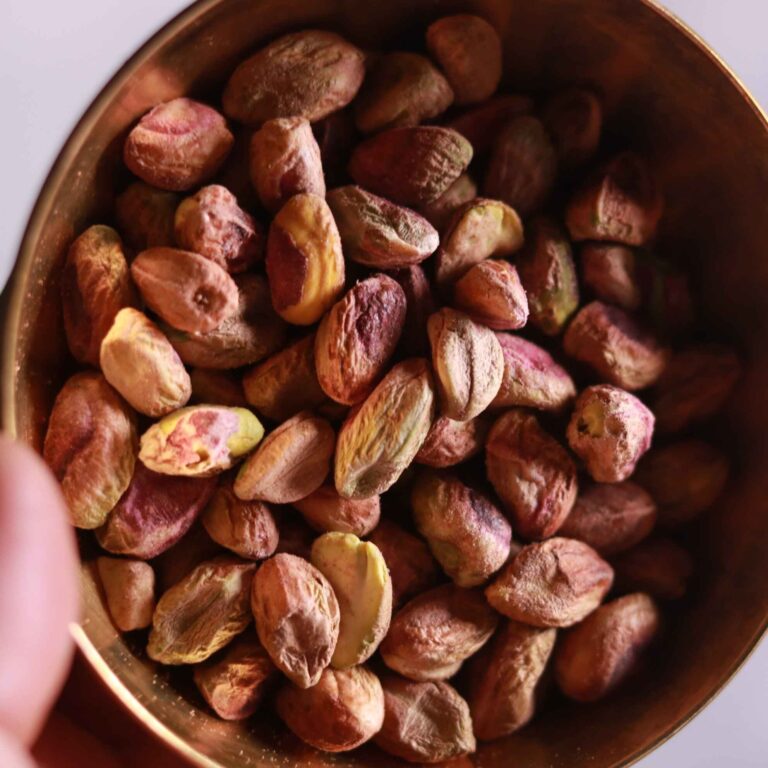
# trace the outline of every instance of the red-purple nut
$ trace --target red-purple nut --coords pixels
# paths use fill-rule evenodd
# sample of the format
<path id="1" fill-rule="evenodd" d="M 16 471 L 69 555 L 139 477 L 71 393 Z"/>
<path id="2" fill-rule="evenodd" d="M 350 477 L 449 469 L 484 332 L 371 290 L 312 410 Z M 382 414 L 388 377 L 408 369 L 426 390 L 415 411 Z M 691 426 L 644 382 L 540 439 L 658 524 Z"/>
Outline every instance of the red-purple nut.
<path id="1" fill-rule="evenodd" d="M 661 600 L 676 600 L 685 596 L 693 570 L 693 560 L 688 551 L 671 539 L 663 538 L 652 538 L 623 553 L 612 562 L 615 570 L 617 588 L 623 592 L 641 591 Z"/>
<path id="2" fill-rule="evenodd" d="M 643 293 L 638 274 L 635 251 L 631 248 L 622 244 L 588 242 L 583 245 L 580 251 L 581 274 L 583 284 L 598 299 L 606 303 L 615 305 L 629 311 L 639 310 L 643 300 Z"/>
<path id="3" fill-rule="evenodd" d="M 582 88 L 571 88 L 554 94 L 544 105 L 542 119 L 554 142 L 560 162 L 565 169 L 574 169 L 591 159 L 598 149 L 603 122 L 602 107 L 599 99 L 592 91 Z"/>
<path id="4" fill-rule="evenodd" d="M 454 285 L 454 304 L 475 320 L 495 330 L 514 330 L 523 327 L 528 319 L 529 308 L 527 296 L 514 265 L 504 260 L 486 259 L 470 268 Z"/>

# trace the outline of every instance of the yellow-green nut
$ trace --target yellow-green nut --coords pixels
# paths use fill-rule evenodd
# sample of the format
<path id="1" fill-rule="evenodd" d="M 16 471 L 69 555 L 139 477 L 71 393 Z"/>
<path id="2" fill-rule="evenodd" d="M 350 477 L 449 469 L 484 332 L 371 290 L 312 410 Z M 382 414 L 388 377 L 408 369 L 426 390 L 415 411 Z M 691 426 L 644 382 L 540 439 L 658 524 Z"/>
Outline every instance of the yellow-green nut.
<path id="1" fill-rule="evenodd" d="M 229 469 L 240 458 L 252 450 L 262 438 L 264 433 L 263 426 L 252 412 L 243 408 L 208 405 L 186 407 L 170 414 L 149 428 L 141 438 L 139 458 L 147 468 L 162 474 L 192 476 L 211 476 Z"/>
<path id="2" fill-rule="evenodd" d="M 330 532 L 318 538 L 312 547 L 311 562 L 329 581 L 339 602 L 340 616 L 339 637 L 330 663 L 334 668 L 341 669 L 361 664 L 372 656 L 388 631 L 392 612 L 392 585 L 388 569 L 382 553 L 373 543 L 362 541 L 353 534 Z"/>

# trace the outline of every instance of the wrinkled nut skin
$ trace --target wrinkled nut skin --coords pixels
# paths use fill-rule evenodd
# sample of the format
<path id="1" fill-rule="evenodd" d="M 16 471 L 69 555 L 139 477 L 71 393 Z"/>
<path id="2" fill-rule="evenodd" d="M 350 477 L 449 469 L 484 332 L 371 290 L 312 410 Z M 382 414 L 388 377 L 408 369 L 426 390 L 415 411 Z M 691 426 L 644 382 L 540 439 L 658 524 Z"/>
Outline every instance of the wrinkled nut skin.
<path id="1" fill-rule="evenodd" d="M 278 693 L 276 701 L 277 712 L 285 724 L 301 739 L 317 749 L 327 752 L 342 752 L 354 749 L 370 739 L 381 729 L 384 719 L 384 696 L 381 684 L 377 676 L 364 666 L 341 670 L 324 669 L 317 685 L 305 690 L 289 684 L 284 685 Z"/>
<path id="2" fill-rule="evenodd" d="M 160 329 L 142 313 L 132 308 L 124 308 L 117 313 L 111 328 L 102 341 L 100 356 L 100 365 L 105 378 L 126 400 L 137 411 L 151 417 L 159 417 L 185 405 L 191 396 L 191 380 L 178 354 Z"/>
<path id="3" fill-rule="evenodd" d="M 520 219 L 514 210 L 499 200 L 475 198 L 457 210 L 444 230 L 442 241 L 436 255 L 435 275 L 438 284 L 451 283 L 460 278 L 472 267 L 490 257 L 506 257 L 516 252 L 523 244 L 523 229 Z"/>
<path id="4" fill-rule="evenodd" d="M 434 586 L 439 579 L 439 569 L 427 546 L 423 540 L 406 531 L 396 524 L 384 518 L 369 536 L 369 540 L 379 548 L 385 560 L 391 576 L 394 604 L 399 605 L 405 600 Z"/>
<path id="5" fill-rule="evenodd" d="M 440 197 L 466 169 L 472 158 L 472 147 L 461 135 L 451 129 L 435 126 L 418 126 L 390 129 L 365 140 L 354 149 L 349 165 L 349 172 L 355 183 L 398 204 L 415 207 L 430 203 Z"/>
<path id="6" fill-rule="evenodd" d="M 333 484 L 325 484 L 308 496 L 292 504 L 299 511 L 310 526 L 317 531 L 348 533 L 358 536 L 365 536 L 376 528 L 379 523 L 381 513 L 379 496 L 359 500 L 347 499 L 339 495 Z"/>
<path id="7" fill-rule="evenodd" d="M 139 458 L 146 467 L 160 474 L 204 477 L 218 474 L 232 467 L 235 462 L 254 448 L 263 437 L 264 429 L 256 417 L 248 409 L 209 405 L 187 406 L 168 415 L 148 429 L 141 437 Z"/>
<path id="8" fill-rule="evenodd" d="M 273 305 L 278 314 L 290 324 L 309 325 L 316 322 L 332 305 L 344 287 L 345 271 L 340 237 L 330 209 L 324 199 L 316 195 L 298 194 L 288 200 L 273 219 L 268 236 L 266 265 Z"/>
<path id="9" fill-rule="evenodd" d="M 130 485 L 110 513 L 104 525 L 96 531 L 97 540 L 102 548 L 114 554 L 131 556 L 143 559 L 151 559 L 169 549 L 187 533 L 214 492 L 217 484 L 216 478 L 197 478 L 175 477 L 152 472 L 139 462 L 135 467 Z"/>
<path id="10" fill-rule="evenodd" d="M 200 185 L 213 176 L 223 163 L 232 148 L 234 138 L 221 114 L 209 106 L 187 98 L 178 98 L 156 106 L 143 116 L 127 137 L 124 147 L 123 156 L 126 166 L 138 177 L 152 186 L 171 191 L 184 191 Z"/>
<path id="11" fill-rule="evenodd" d="M 194 252 L 171 248 L 151 248 L 140 253 L 133 262 L 130 269 L 131 275 L 148 307 L 174 328 L 191 333 L 203 333 L 212 330 L 234 315 L 238 309 L 238 292 L 237 285 L 226 271 L 213 261 Z"/>
<path id="12" fill-rule="evenodd" d="M 652 404 L 659 431 L 668 434 L 679 432 L 716 414 L 726 402 L 741 375 L 741 363 L 733 351 L 721 345 L 711 344 L 705 346 L 689 347 L 680 351 L 672 357 L 657 385 Z"/>
<path id="13" fill-rule="evenodd" d="M 309 688 L 317 684 L 325 668 L 329 665 L 339 634 L 339 605 L 330 583 L 315 567 L 301 557 L 280 553 L 266 561 L 259 569 L 253 581 L 251 605 L 259 638 L 277 667 L 299 688 Z"/>
<path id="14" fill-rule="evenodd" d="M 284 421 L 301 411 L 312 409 L 320 405 L 327 399 L 317 379 L 314 353 L 315 345 L 315 334 L 311 334 L 278 352 L 264 362 L 247 372 L 242 380 L 247 401 L 262 414 L 266 417 L 277 421 Z"/>
<path id="15" fill-rule="evenodd" d="M 595 300 L 582 308 L 576 315 L 566 331 L 563 340 L 564 351 L 573 358 L 589 365 L 602 378 L 618 387 L 630 391 L 642 389 L 655 383 L 662 374 L 667 364 L 668 352 L 658 344 L 655 338 L 638 324 L 633 317 L 617 307 L 613 307 Z"/>
<path id="16" fill-rule="evenodd" d="M 432 254 L 439 245 L 439 235 L 433 226 L 414 210 L 394 204 L 355 185 L 347 185 L 328 192 L 327 201 L 332 211 L 340 233 L 345 257 L 369 267 L 385 269 L 399 269 L 417 264 Z"/>
<path id="17" fill-rule="evenodd" d="M 475 735 L 479 740 L 493 740 L 513 733 L 528 723 L 534 717 L 542 677 L 555 645 L 556 630 L 535 628 L 512 621 L 507 621 L 483 651 L 469 662 L 470 693 L 468 698 Z"/>
<path id="18" fill-rule="evenodd" d="M 579 306 L 579 290 L 576 270 L 569 241 L 560 226 L 551 219 L 539 218 L 532 222 L 527 232 L 528 242 L 518 261 L 519 275 L 528 298 L 531 323 L 547 335 L 558 335 Z"/>
<path id="19" fill-rule="evenodd" d="M 117 313 L 122 309 L 136 304 L 136 296 L 131 283 L 127 262 L 118 233 L 110 227 L 95 225 L 83 232 L 70 246 L 61 276 L 61 296 L 64 326 L 69 350 L 79 362 L 98 366 L 101 341 L 109 330 Z"/>
<path id="20" fill-rule="evenodd" d="M 180 199 L 178 194 L 156 188 L 142 181 L 136 181 L 131 184 L 116 198 L 115 213 L 118 228 L 130 246 L 138 252 L 151 247 L 173 247 L 175 243 L 174 220 Z"/>
<path id="21" fill-rule="evenodd" d="M 643 293 L 639 278 L 637 261 L 634 249 L 620 244 L 587 242 L 580 248 L 581 279 L 584 285 L 600 301 L 618 306 L 628 311 L 639 310 L 643 300 Z"/>
<path id="22" fill-rule="evenodd" d="M 676 600 L 685 596 L 694 569 L 692 556 L 682 547 L 671 539 L 655 538 L 643 542 L 618 556 L 613 562 L 616 577 L 615 582 L 617 588 L 623 592 L 641 591 L 661 600 Z"/>
<path id="23" fill-rule="evenodd" d="M 426 56 L 408 52 L 391 52 L 383 55 L 375 61 L 355 102 L 354 111 L 357 128 L 366 134 L 397 127 L 414 126 L 441 115 L 454 101 L 454 92 L 445 77 Z"/>
<path id="24" fill-rule="evenodd" d="M 270 301 L 268 284 L 264 276 L 253 274 L 246 274 L 235 277 L 238 294 L 238 303 L 235 313 L 216 327 L 206 332 L 184 333 L 167 326 L 164 330 L 185 364 L 218 370 L 227 370 L 253 364 L 274 353 L 284 345 L 286 333 L 286 323 L 275 313 Z"/>
<path id="25" fill-rule="evenodd" d="M 236 407 L 243 407 L 247 405 L 240 377 L 227 371 L 203 368 L 198 367 L 190 370 L 190 378 L 192 390 L 192 399 L 198 403 L 218 403 L 222 405 Z"/>
<path id="26" fill-rule="evenodd" d="M 507 261 L 487 259 L 472 267 L 454 285 L 454 303 L 457 308 L 464 311 L 477 322 L 495 330 L 514 330 L 525 326 L 528 319 L 529 310 L 527 296 L 519 278 L 517 269 Z"/>
<path id="27" fill-rule="evenodd" d="M 663 526 L 675 526 L 689 522 L 714 504 L 720 496 L 727 482 L 730 470 L 728 458 L 713 446 L 698 440 L 689 440 L 675 443 L 650 451 L 639 464 L 634 479 L 650 493 L 658 506 L 658 519 Z"/>
<path id="28" fill-rule="evenodd" d="M 585 388 L 577 399 L 567 430 L 568 441 L 572 450 L 583 460 L 590 475 L 598 482 L 610 483 L 621 482 L 631 476 L 639 460 L 651 445 L 655 420 L 653 413 L 634 395 L 611 385 L 596 385 Z"/>
<path id="29" fill-rule="evenodd" d="M 195 664 L 204 661 L 246 629 L 251 620 L 249 608 L 249 595 L 256 566 L 227 556 L 202 563 L 180 581 L 165 592 L 159 600 L 153 618 L 146 654 L 152 659 L 165 665 Z"/>
<path id="30" fill-rule="evenodd" d="M 626 481 L 621 483 L 592 485 L 581 492 L 571 512 L 558 532 L 562 536 L 585 542 L 605 558 L 632 548 L 648 536 L 655 526 L 657 515 L 656 506 L 651 496 L 635 482 Z"/>
<path id="31" fill-rule="evenodd" d="M 475 322 L 465 314 L 449 309 L 443 309 L 429 317 L 427 327 L 432 353 L 432 361 L 440 397 L 441 414 L 458 421 L 466 421 L 475 417 L 484 411 L 496 396 L 500 388 L 504 367 L 504 357 L 498 340 L 491 330 Z"/>
<path id="32" fill-rule="evenodd" d="M 155 605 L 155 575 L 151 565 L 140 560 L 129 560 L 107 557 L 98 557 L 97 568 L 106 597 L 109 612 L 117 628 L 124 633 L 148 627 L 151 623 Z"/>
<path id="33" fill-rule="evenodd" d="M 332 427 L 326 420 L 303 411 L 284 422 L 264 439 L 256 450 L 243 464 L 235 480 L 234 487 L 235 494 L 242 500 L 261 500 L 273 503 L 292 503 L 306 497 L 320 487 L 328 473 L 335 443 L 335 435 Z"/>
<path id="34" fill-rule="evenodd" d="M 565 220 L 572 239 L 576 241 L 588 240 L 609 241 L 635 246 L 644 245 L 654 238 L 663 207 L 662 196 L 643 160 L 632 153 L 626 152 L 614 158 L 585 182 L 568 203 Z"/>
<path id="35" fill-rule="evenodd" d="M 581 624 L 563 635 L 554 656 L 555 675 L 559 686 L 566 696 L 581 702 L 590 702 L 598 700 L 615 688 L 633 672 L 642 653 L 658 633 L 660 618 L 656 605 L 648 595 L 641 593 L 634 593 L 615 600 L 599 608 Z"/>
<path id="36" fill-rule="evenodd" d="M 201 524 L 196 521 L 183 537 L 153 560 L 153 565 L 156 571 L 158 587 L 163 592 L 178 583 L 193 570 L 200 563 L 226 554 L 224 550 L 211 539 Z M 198 483 L 203 481 L 195 479 Z"/>
<path id="37" fill-rule="evenodd" d="M 264 234 L 254 218 L 240 207 L 235 196 L 225 187 L 218 185 L 210 185 L 201 189 L 193 196 L 183 200 L 176 211 L 174 221 L 175 240 L 181 248 L 197 253 L 210 259 L 231 274 L 241 273 L 253 267 L 262 256 L 264 244 Z"/>
<path id="38" fill-rule="evenodd" d="M 220 658 L 194 667 L 193 678 L 196 686 L 207 703 L 220 718 L 230 721 L 243 720 L 253 715 L 262 703 L 278 677 L 278 671 L 266 651 L 256 637 L 249 633 L 231 644 Z"/>
<path id="39" fill-rule="evenodd" d="M 519 552 L 500 575 L 485 591 L 488 602 L 495 610 L 516 621 L 538 627 L 569 627 L 581 621 L 598 607 L 612 586 L 614 576 L 613 569 L 591 546 L 577 540 L 555 537 L 542 542 L 528 545 Z"/>
<path id="40" fill-rule="evenodd" d="M 547 201 L 555 182 L 557 171 L 557 155 L 545 128 L 536 117 L 524 115 L 509 121 L 500 132 L 495 140 L 482 191 L 487 197 L 501 200 L 513 208 L 524 218 L 538 211 Z"/>
<path id="41" fill-rule="evenodd" d="M 392 582 L 383 556 L 374 543 L 362 542 L 355 534 L 328 532 L 316 539 L 311 549 L 311 562 L 330 582 L 339 604 L 340 618 L 339 636 L 330 665 L 338 669 L 346 669 L 363 663 L 373 655 L 389 630 L 392 613 Z"/>
<path id="42" fill-rule="evenodd" d="M 414 521 L 420 533 L 427 541 L 433 554 L 449 577 L 460 587 L 472 587 L 485 583 L 490 576 L 501 568 L 509 558 L 512 530 L 503 514 L 485 495 L 470 488 L 449 474 L 425 470 L 420 473 L 413 487 L 411 498 Z"/>
<path id="43" fill-rule="evenodd" d="M 565 169 L 572 170 L 586 163 L 596 154 L 600 140 L 603 120 L 602 105 L 596 94 L 589 90 L 581 88 L 572 88 L 556 93 L 547 100 L 542 111 L 542 120 L 552 138 L 556 148 L 561 166 Z"/>
<path id="44" fill-rule="evenodd" d="M 382 659 L 389 668 L 410 679 L 421 681 L 443 680 L 452 677 L 466 660 L 480 649 L 490 638 L 496 629 L 498 617 L 485 601 L 480 590 L 463 589 L 453 585 L 443 585 L 417 596 L 400 609 L 393 617 L 389 630 L 380 647 Z"/>
<path id="45" fill-rule="evenodd" d="M 482 18 L 467 13 L 442 18 L 429 25 L 426 34 L 427 48 L 446 74 L 455 95 L 455 104 L 462 105 L 485 101 L 496 91 L 502 75 L 502 46 L 498 35 L 492 26 Z"/>
<path id="46" fill-rule="evenodd" d="M 504 368 L 501 385 L 497 394 L 491 404 L 492 408 L 520 406 L 558 413 L 565 409 L 573 400 L 576 394 L 575 384 L 567 371 L 557 363 L 547 351 L 522 337 L 507 333 L 497 333 L 497 338 L 501 346 L 504 359 Z"/>
<path id="47" fill-rule="evenodd" d="M 413 460 L 424 441 L 434 419 L 435 397 L 433 380 L 427 361 L 419 358 L 411 358 L 395 365 L 358 409 L 352 412 L 342 426 L 338 436 L 335 458 L 335 486 L 341 496 L 352 499 L 362 499 L 381 494 L 393 485 Z"/>
<path id="48" fill-rule="evenodd" d="M 128 487 L 134 470 L 137 442 L 134 413 L 100 374 L 85 372 L 76 374 L 67 380 L 57 396 L 52 409 L 43 446 L 43 457 L 59 482 L 73 525 L 79 528 L 92 529 L 100 526 Z"/>
<path id="49" fill-rule="evenodd" d="M 362 83 L 364 75 L 364 53 L 333 32 L 317 30 L 304 30 L 282 36 L 239 65 L 230 78 L 223 95 L 224 114 L 235 120 L 255 126 L 274 118 L 299 116 L 314 122 L 344 107 L 354 98 Z"/>
<path id="50" fill-rule="evenodd" d="M 405 323 L 406 309 L 406 296 L 399 284 L 387 275 L 377 274 L 357 283 L 324 317 L 317 331 L 315 345 L 315 361 L 318 380 L 325 393 L 338 403 L 354 405 L 365 399 L 383 374 L 400 338 Z"/>
<path id="51" fill-rule="evenodd" d="M 381 679 L 385 702 L 385 714 L 382 728 L 374 738 L 375 743 L 385 752 L 413 763 L 438 763 L 472 753 L 477 749 L 469 708 L 466 702 L 452 686 L 444 682 L 415 682 L 393 675 L 389 675 Z"/>
<path id="52" fill-rule="evenodd" d="M 436 468 L 447 468 L 463 462 L 473 457 L 482 450 L 489 427 L 488 421 L 478 417 L 462 422 L 440 416 L 434 422 L 421 448 L 414 459 L 415 462 Z"/>
<path id="53" fill-rule="evenodd" d="M 304 193 L 325 197 L 326 189 L 320 150 L 308 120 L 299 116 L 268 120 L 251 138 L 249 167 L 251 179 L 261 202 L 268 211 L 276 212 L 291 197 L 297 194 Z"/>
<path id="54" fill-rule="evenodd" d="M 406 310 L 404 330 L 401 336 L 401 344 L 407 355 L 425 355 L 429 349 L 429 342 L 426 329 L 427 319 L 436 309 L 436 304 L 431 285 L 424 271 L 420 266 L 415 265 L 408 268 L 399 270 L 392 275 L 404 291 L 406 299 Z"/>
<path id="55" fill-rule="evenodd" d="M 236 496 L 230 483 L 218 487 L 201 517 L 202 524 L 212 540 L 246 559 L 260 560 L 271 556 L 277 549 L 279 533 L 275 519 L 269 506 L 259 501 L 243 501 Z"/>
<path id="56" fill-rule="evenodd" d="M 439 232 L 443 231 L 456 211 L 469 202 L 477 197 L 478 189 L 474 181 L 467 173 L 463 173 L 436 199 L 420 207 L 420 212 Z"/>
<path id="57" fill-rule="evenodd" d="M 565 449 L 541 428 L 535 416 L 515 408 L 501 416 L 493 425 L 486 441 L 486 468 L 488 478 L 509 514 L 516 531 L 524 538 L 539 540 L 551 536 L 559 529 L 571 510 L 577 496 L 577 472 L 573 461 Z"/>

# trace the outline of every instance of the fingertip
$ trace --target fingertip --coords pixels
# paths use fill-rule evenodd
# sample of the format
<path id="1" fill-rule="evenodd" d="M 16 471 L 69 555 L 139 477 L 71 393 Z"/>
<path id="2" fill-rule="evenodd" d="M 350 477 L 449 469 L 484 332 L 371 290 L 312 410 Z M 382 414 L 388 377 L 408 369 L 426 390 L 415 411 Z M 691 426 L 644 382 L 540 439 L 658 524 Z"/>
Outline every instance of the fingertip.
<path id="1" fill-rule="evenodd" d="M 4 768 L 36 768 L 35 764 L 21 743 L 12 735 L 0 730 L 0 765 Z"/>

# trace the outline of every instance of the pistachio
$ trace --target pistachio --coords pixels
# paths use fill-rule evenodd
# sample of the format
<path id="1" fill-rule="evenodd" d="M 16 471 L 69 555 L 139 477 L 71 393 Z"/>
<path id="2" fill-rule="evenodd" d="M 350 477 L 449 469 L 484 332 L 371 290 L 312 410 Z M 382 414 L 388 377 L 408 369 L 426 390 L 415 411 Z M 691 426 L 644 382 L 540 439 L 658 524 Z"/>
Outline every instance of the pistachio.
<path id="1" fill-rule="evenodd" d="M 436 304 L 431 285 L 422 267 L 415 265 L 410 267 L 396 271 L 392 275 L 402 288 L 406 298 L 406 311 L 404 328 L 401 338 L 401 345 L 408 355 L 425 355 L 429 348 L 428 334 L 426 329 L 427 319 L 436 309 Z"/>
<path id="2" fill-rule="evenodd" d="M 127 632 L 148 627 L 151 623 L 155 605 L 154 591 L 155 587 L 155 575 L 151 565 L 139 560 L 130 560 L 106 557 L 100 557 L 97 561 L 97 567 L 100 579 L 106 595 L 109 612 L 119 631 Z"/>
<path id="3" fill-rule="evenodd" d="M 527 297 L 515 267 L 504 260 L 487 259 L 470 268 L 454 285 L 454 304 L 476 321 L 496 330 L 514 330 L 522 327 L 527 323 L 529 307 Z"/>
<path id="4" fill-rule="evenodd" d="M 241 379 L 236 375 L 227 371 L 203 368 L 195 368 L 190 371 L 190 377 L 193 400 L 200 404 L 215 403 L 232 407 L 243 407 L 247 406 Z"/>
<path id="5" fill-rule="evenodd" d="M 115 214 L 119 230 L 133 249 L 140 251 L 153 247 L 173 247 L 175 243 L 174 224 L 175 213 L 181 198 L 175 193 L 156 188 L 142 181 L 134 181 L 116 198 Z"/>
<path id="6" fill-rule="evenodd" d="M 444 231 L 450 220 L 457 210 L 472 200 L 477 197 L 477 186 L 469 174 L 463 173 L 436 199 L 420 206 L 420 213 L 440 232 Z"/>
<path id="7" fill-rule="evenodd" d="M 622 554 L 613 561 L 616 577 L 616 585 L 620 590 L 630 592 L 641 591 L 661 600 L 675 600 L 684 597 L 693 571 L 693 561 L 689 552 L 671 539 L 663 538 L 655 538 L 644 541 Z"/>
<path id="8" fill-rule="evenodd" d="M 377 527 L 380 519 L 380 501 L 378 496 L 357 500 L 341 497 L 332 484 L 325 484 L 308 496 L 292 503 L 314 529 L 323 532 L 336 532 L 353 534 L 363 537 Z"/>
<path id="9" fill-rule="evenodd" d="M 620 244 L 587 242 L 581 248 L 580 253 L 581 275 L 583 284 L 601 301 L 618 306 L 628 311 L 634 311 L 640 308 L 643 298 L 636 254 L 632 248 Z"/>
<path id="10" fill-rule="evenodd" d="M 601 102 L 594 92 L 583 88 L 570 88 L 556 93 L 548 99 L 543 108 L 542 117 L 543 122 L 553 139 L 561 165 L 567 169 L 574 169 L 589 161 L 596 153 L 600 141 L 603 119 Z"/>
<path id="11" fill-rule="evenodd" d="M 489 427 L 488 423 L 483 419 L 479 417 L 462 422 L 442 416 L 435 420 L 421 448 L 414 459 L 415 462 L 436 468 L 446 468 L 464 462 L 478 453 L 482 450 Z"/>

